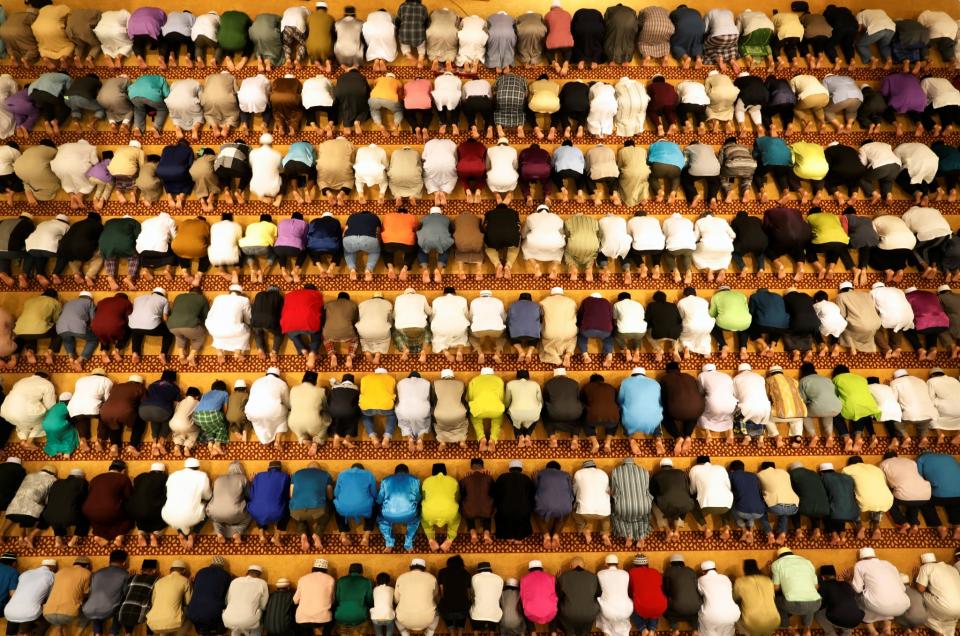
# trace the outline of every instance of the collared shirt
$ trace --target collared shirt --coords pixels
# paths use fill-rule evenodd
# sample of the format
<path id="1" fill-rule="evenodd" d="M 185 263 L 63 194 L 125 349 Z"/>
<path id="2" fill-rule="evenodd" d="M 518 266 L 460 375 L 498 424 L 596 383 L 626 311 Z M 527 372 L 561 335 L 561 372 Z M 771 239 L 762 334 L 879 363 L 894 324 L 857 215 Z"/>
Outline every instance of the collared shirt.
<path id="1" fill-rule="evenodd" d="M 850 582 L 855 591 L 861 595 L 866 609 L 871 610 L 884 616 L 898 616 L 905 612 L 910 606 L 910 601 L 904 590 L 897 567 L 888 561 L 871 558 L 858 561 L 853 569 L 853 575 Z"/>
<path id="2" fill-rule="evenodd" d="M 150 609 L 146 616 L 146 623 L 152 631 L 179 630 L 185 621 L 184 611 L 192 596 L 192 586 L 190 580 L 178 572 L 173 572 L 157 580 L 153 587 Z"/>
<path id="3" fill-rule="evenodd" d="M 480 571 L 471 577 L 472 602 L 469 612 L 472 621 L 481 621 L 498 622 L 503 616 L 503 612 L 500 606 L 500 600 L 504 584 L 503 579 L 498 575 L 489 571 Z"/>
<path id="4" fill-rule="evenodd" d="M 708 463 L 694 465 L 689 471 L 690 487 L 691 494 L 696 496 L 700 508 L 730 508 L 733 503 L 733 495 L 730 484 L 729 475 L 724 467 Z"/>
<path id="5" fill-rule="evenodd" d="M 332 620 L 332 608 L 334 600 L 334 591 L 335 579 L 325 571 L 315 571 L 300 577 L 297 583 L 294 602 L 297 606 L 296 613 L 296 623 L 326 623 Z"/>
<path id="6" fill-rule="evenodd" d="M 817 577 L 812 563 L 804 557 L 794 554 L 778 557 L 771 566 L 773 584 L 779 586 L 785 599 L 792 602 L 808 602 L 821 600 L 817 588 Z"/>
<path id="7" fill-rule="evenodd" d="M 609 478 L 606 472 L 596 466 L 577 470 L 573 476 L 573 488 L 576 504 L 576 513 L 581 514 L 591 514 L 605 516 L 610 516 L 611 506 L 609 488 Z"/>
<path id="8" fill-rule="evenodd" d="M 160 325 L 169 313 L 169 305 L 165 296 L 158 293 L 151 293 L 135 297 L 133 304 L 133 310 L 128 319 L 128 328 L 150 330 Z"/>
<path id="9" fill-rule="evenodd" d="M 933 606 L 937 614 L 944 610 L 949 610 L 949 616 L 956 616 L 960 611 L 960 570 L 944 562 L 926 563 L 921 565 L 916 578 L 917 585 L 925 586 L 924 597 L 928 606 Z"/>
<path id="10" fill-rule="evenodd" d="M 258 577 L 244 576 L 235 579 L 230 585 L 226 599 L 227 603 L 222 616 L 224 626 L 235 631 L 247 631 L 259 628 L 261 616 L 266 606 L 269 595 L 269 591 L 266 581 Z"/>
<path id="11" fill-rule="evenodd" d="M 394 590 L 394 599 L 396 603 L 396 621 L 409 630 L 419 631 L 426 629 L 436 618 L 436 599 L 439 592 L 436 577 L 428 572 L 420 570 L 411 570 L 402 574 L 397 578 Z"/>
<path id="12" fill-rule="evenodd" d="M 40 617 L 43 611 L 43 605 L 47 598 L 54 583 L 54 573 L 44 565 L 21 573 L 18 580 L 16 589 L 4 609 L 4 616 L 9 623 L 28 623 Z"/>
<path id="13" fill-rule="evenodd" d="M 102 375 L 92 374 L 77 379 L 71 400 L 68 405 L 68 412 L 72 418 L 79 415 L 98 415 L 102 404 L 109 396 L 113 383 L 110 379 Z"/>

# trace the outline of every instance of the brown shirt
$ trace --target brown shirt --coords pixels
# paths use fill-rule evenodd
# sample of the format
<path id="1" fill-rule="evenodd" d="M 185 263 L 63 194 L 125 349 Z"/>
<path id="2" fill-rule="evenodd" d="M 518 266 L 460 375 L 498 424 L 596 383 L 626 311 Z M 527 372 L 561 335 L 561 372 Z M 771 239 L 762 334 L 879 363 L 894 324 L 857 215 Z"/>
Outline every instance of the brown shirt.
<path id="1" fill-rule="evenodd" d="M 81 606 L 90 590 L 90 583 L 91 573 L 89 569 L 76 565 L 71 565 L 56 572 L 53 585 L 47 600 L 43 607 L 43 614 L 47 616 L 57 614 L 72 616 L 79 615 Z"/>
<path id="2" fill-rule="evenodd" d="M 101 15 L 100 10 L 87 8 L 72 8 L 66 22 L 66 36 L 78 47 L 76 53 L 86 52 L 86 57 L 92 59 L 100 55 L 101 49 L 100 42 L 93 30 L 99 22 Z"/>
<path id="3" fill-rule="evenodd" d="M 39 58 L 39 48 L 32 30 L 32 25 L 37 17 L 37 11 L 33 10 L 22 11 L 9 14 L 6 20 L 0 27 L 0 38 L 4 41 L 9 55 L 18 61 L 36 62 Z"/>
<path id="4" fill-rule="evenodd" d="M 112 385 L 109 398 L 102 405 L 100 411 L 100 422 L 108 426 L 112 431 L 122 427 L 132 427 L 137 418 L 139 404 L 146 392 L 144 385 L 139 382 L 129 381 Z"/>
<path id="5" fill-rule="evenodd" d="M 282 77 L 273 81 L 270 93 L 270 102 L 275 115 L 281 122 L 296 128 L 302 117 L 303 112 L 300 98 L 301 86 L 299 79 Z"/>
<path id="6" fill-rule="evenodd" d="M 181 222 L 177 229 L 177 234 L 171 244 L 171 250 L 177 257 L 192 259 L 196 259 L 206 256 L 210 240 L 210 225 L 204 218 L 193 218 Z"/>
<path id="7" fill-rule="evenodd" d="M 463 516 L 468 519 L 479 518 L 487 518 L 492 516 L 494 504 L 492 494 L 494 483 L 493 478 L 484 471 L 473 470 L 460 480 L 461 499 L 460 504 Z"/>
<path id="8" fill-rule="evenodd" d="M 359 318 L 357 304 L 352 300 L 339 298 L 325 304 L 325 320 L 322 331 L 324 341 L 341 342 L 356 339 L 357 335 L 355 325 Z"/>
<path id="9" fill-rule="evenodd" d="M 481 223 L 480 218 L 471 213 L 462 213 L 453 220 L 454 231 L 453 235 L 458 259 L 461 255 L 482 254 L 484 245 L 483 242 L 484 237 L 481 228 Z"/>
<path id="10" fill-rule="evenodd" d="M 617 390 L 609 383 L 598 381 L 589 381 L 582 389 L 582 397 L 586 410 L 586 420 L 588 424 L 598 425 L 612 423 L 617 424 L 620 420 L 619 408 L 617 402 Z"/>

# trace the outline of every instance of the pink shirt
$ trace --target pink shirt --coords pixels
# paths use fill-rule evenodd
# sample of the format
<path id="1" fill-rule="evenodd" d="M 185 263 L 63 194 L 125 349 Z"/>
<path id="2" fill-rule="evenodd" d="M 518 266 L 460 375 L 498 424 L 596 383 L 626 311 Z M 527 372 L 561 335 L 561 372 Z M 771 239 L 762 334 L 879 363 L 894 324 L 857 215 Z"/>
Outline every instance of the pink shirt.
<path id="1" fill-rule="evenodd" d="M 574 43 L 571 28 L 572 17 L 570 13 L 559 7 L 552 7 L 544 17 L 548 30 L 545 42 L 547 49 L 555 49 L 572 47 Z"/>
<path id="2" fill-rule="evenodd" d="M 556 592 L 556 584 L 554 576 L 542 570 L 535 570 L 529 572 L 520 579 L 520 593 L 522 608 L 527 619 L 537 624 L 546 624 L 550 622 L 556 617 L 558 609 L 558 598 Z"/>
<path id="3" fill-rule="evenodd" d="M 403 106 L 408 109 L 428 109 L 432 108 L 431 94 L 432 86 L 431 81 L 427 79 L 416 79 L 405 83 L 403 89 Z"/>

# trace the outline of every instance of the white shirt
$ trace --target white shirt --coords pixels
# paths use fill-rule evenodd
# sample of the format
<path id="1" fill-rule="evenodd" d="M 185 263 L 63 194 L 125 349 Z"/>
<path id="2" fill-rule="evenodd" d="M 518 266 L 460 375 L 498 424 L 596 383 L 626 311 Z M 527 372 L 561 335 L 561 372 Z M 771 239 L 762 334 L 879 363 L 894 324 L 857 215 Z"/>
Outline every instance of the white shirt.
<path id="1" fill-rule="evenodd" d="M 333 85 L 327 77 L 320 75 L 306 79 L 303 83 L 301 94 L 302 103 L 304 108 L 323 107 L 327 107 L 332 106 L 334 102 L 333 92 Z"/>
<path id="2" fill-rule="evenodd" d="M 692 466 L 689 471 L 690 491 L 692 495 L 696 496 L 700 508 L 716 507 L 721 508 L 730 508 L 733 503 L 733 495 L 727 471 L 723 466 L 706 463 Z"/>
<path id="3" fill-rule="evenodd" d="M 629 573 L 615 566 L 609 566 L 598 571 L 597 576 L 601 591 L 601 596 L 597 599 L 600 606 L 601 614 L 598 618 L 597 624 L 606 636 L 629 636 L 631 626 L 629 620 L 633 612 L 633 602 L 629 593 L 630 582 Z"/>
<path id="4" fill-rule="evenodd" d="M 573 475 L 573 489 L 575 498 L 576 512 L 580 514 L 589 514 L 607 516 L 611 515 L 611 508 L 609 484 L 609 478 L 605 471 L 596 467 L 588 467 L 577 470 Z"/>
<path id="5" fill-rule="evenodd" d="M 473 575 L 471 579 L 471 586 L 473 593 L 473 600 L 469 612 L 471 620 L 478 621 L 498 622 L 502 617 L 502 611 L 500 603 L 504 582 L 500 576 L 492 572 L 484 571 Z"/>
<path id="6" fill-rule="evenodd" d="M 960 430 L 960 381 L 953 376 L 943 375 L 932 377 L 927 380 L 928 389 L 939 414 L 935 424 L 935 428 L 946 430 Z"/>
<path id="7" fill-rule="evenodd" d="M 929 39 L 947 38 L 951 40 L 956 39 L 958 32 L 958 24 L 950 15 L 941 11 L 925 10 L 916 17 L 918 22 L 929 30 Z"/>
<path id="8" fill-rule="evenodd" d="M 901 407 L 892 388 L 889 385 L 879 384 L 869 384 L 868 388 L 881 411 L 878 421 L 890 421 L 901 422 L 903 419 Z"/>
<path id="9" fill-rule="evenodd" d="M 396 385 L 396 395 L 395 414 L 401 421 L 423 421 L 429 419 L 431 411 L 430 395 L 431 389 L 430 381 L 424 378 L 412 376 L 401 379 Z"/>
<path id="10" fill-rule="evenodd" d="M 279 193 L 281 185 L 282 154 L 270 146 L 258 146 L 250 151 L 249 160 L 252 176 L 249 187 L 250 191 L 259 197 L 274 196 Z"/>
<path id="11" fill-rule="evenodd" d="M 113 382 L 107 377 L 100 375 L 88 375 L 77 379 L 72 397 L 68 404 L 68 414 L 72 417 L 80 415 L 99 415 L 101 406 L 109 397 Z"/>
<path id="12" fill-rule="evenodd" d="M 698 589 L 702 598 L 702 603 L 699 613 L 699 620 L 707 625 L 708 629 L 712 626 L 732 626 L 740 619 L 740 609 L 733 597 L 732 583 L 726 575 L 720 574 L 714 570 L 710 570 L 698 578 Z"/>
<path id="13" fill-rule="evenodd" d="M 892 379 L 889 384 L 897 398 L 902 411 L 902 420 L 912 422 L 936 419 L 938 415 L 937 410 L 929 394 L 926 382 L 919 377 L 909 375 Z"/>
<path id="14" fill-rule="evenodd" d="M 765 423 L 769 420 L 771 409 L 771 403 L 767 394 L 764 377 L 752 371 L 740 371 L 733 377 L 734 389 L 734 394 L 738 401 L 741 412 L 745 419 L 760 424 Z"/>
<path id="15" fill-rule="evenodd" d="M 5 145 L 0 145 L 0 175 L 6 176 L 13 173 L 13 165 L 17 158 L 21 157 L 21 152 L 13 147 Z"/>
<path id="16" fill-rule="evenodd" d="M 97 148 L 85 140 L 81 139 L 76 142 L 63 143 L 58 148 L 56 155 L 50 164 L 50 168 L 60 181 L 62 190 L 67 193 L 76 193 L 87 194 L 93 190 L 93 184 L 85 174 L 87 170 L 98 162 Z"/>
<path id="17" fill-rule="evenodd" d="M 34 621 L 42 615 L 43 608 L 54 582 L 55 574 L 44 565 L 21 573 L 11 597 L 4 609 L 4 615 L 7 621 L 14 623 L 28 623 Z"/>
<path id="18" fill-rule="evenodd" d="M 518 170 L 518 154 L 516 149 L 511 146 L 499 144 L 487 149 L 487 169 L 486 178 L 489 189 L 493 192 L 501 193 L 513 191 L 516 187 L 519 177 Z"/>
<path id="19" fill-rule="evenodd" d="M 919 241 L 926 241 L 945 236 L 949 236 L 952 232 L 951 226 L 937 209 L 929 207 L 913 206 L 904 213 L 901 218 L 907 226 L 916 236 Z"/>
<path id="20" fill-rule="evenodd" d="M 394 325 L 396 329 L 421 328 L 426 328 L 428 318 L 433 311 L 428 301 L 424 295 L 414 292 L 405 292 L 396 297 L 394 304 Z"/>
<path id="21" fill-rule="evenodd" d="M 679 299 L 676 304 L 681 317 L 682 325 L 682 330 L 680 338 L 680 344 L 694 352 L 703 355 L 709 355 L 712 350 L 711 333 L 716 323 L 715 319 L 709 315 L 709 302 L 704 298 L 692 295 Z"/>
<path id="22" fill-rule="evenodd" d="M 236 578 L 230 583 L 226 597 L 226 605 L 222 615 L 222 621 L 225 627 L 236 632 L 259 631 L 262 613 L 266 606 L 269 595 L 269 590 L 266 581 L 258 577 L 244 576 Z"/>
<path id="23" fill-rule="evenodd" d="M 646 91 L 643 84 L 635 79 L 624 77 L 619 80 L 615 86 L 618 108 L 615 120 L 616 134 L 622 136 L 629 137 L 641 133 L 644 128 L 647 107 L 649 103 L 649 96 Z"/>
<path id="24" fill-rule="evenodd" d="M 249 113 L 263 113 L 269 104 L 268 94 L 270 89 L 270 81 L 263 73 L 243 79 L 237 92 L 238 105 L 241 111 Z"/>
<path id="25" fill-rule="evenodd" d="M 218 34 L 220 19 L 219 15 L 213 11 L 203 14 L 197 15 L 191 30 L 191 38 L 195 41 L 199 36 L 204 36 L 216 42 Z"/>
<path id="26" fill-rule="evenodd" d="M 487 331 L 503 331 L 506 327 L 505 323 L 506 313 L 503 302 L 499 298 L 492 296 L 479 296 L 470 302 L 470 314 L 472 319 L 470 328 L 472 332 Z"/>
<path id="27" fill-rule="evenodd" d="M 169 304 L 165 296 L 158 293 L 151 293 L 136 297 L 133 301 L 133 309 L 128 318 L 128 325 L 130 329 L 143 329 L 148 330 L 153 329 L 160 325 L 169 313 Z"/>
<path id="28" fill-rule="evenodd" d="M 463 84 L 463 94 L 462 96 L 464 99 L 472 96 L 479 96 L 492 97 L 492 86 L 488 80 L 482 79 L 474 79 Z"/>
<path id="29" fill-rule="evenodd" d="M 388 585 L 376 585 L 373 590 L 373 606 L 370 610 L 370 616 L 371 620 L 380 621 L 391 621 L 395 618 L 394 603 L 394 590 L 392 586 Z"/>
<path id="30" fill-rule="evenodd" d="M 69 228 L 69 223 L 56 218 L 38 223 L 34 230 L 29 234 L 25 240 L 25 250 L 39 250 L 56 253 L 61 239 Z"/>
<path id="31" fill-rule="evenodd" d="M 617 103 L 616 92 L 613 86 L 604 82 L 596 82 L 589 90 L 590 101 L 587 125 L 590 134 L 601 136 L 613 134 L 613 121 L 617 111 Z"/>
<path id="32" fill-rule="evenodd" d="M 916 246 L 917 238 L 900 217 L 895 215 L 883 215 L 874 218 L 872 224 L 880 239 L 879 244 L 879 248 L 888 250 L 901 249 L 907 249 L 911 250 Z"/>
<path id="33" fill-rule="evenodd" d="M 723 371 L 702 371 L 698 377 L 705 399 L 705 409 L 698 422 L 700 426 L 708 430 L 723 432 L 732 429 L 733 415 L 738 403 L 734 393 L 733 378 Z"/>
<path id="34" fill-rule="evenodd" d="M 222 220 L 210 225 L 210 243 L 208 247 L 208 256 L 213 266 L 236 265 L 239 261 L 240 252 L 238 243 L 243 234 L 243 228 L 238 222 L 227 220 Z"/>
<path id="35" fill-rule="evenodd" d="M 665 236 L 665 246 L 668 251 L 685 250 L 695 250 L 697 241 L 697 235 L 693 222 L 679 213 L 674 213 L 663 221 L 663 232 Z"/>
<path id="36" fill-rule="evenodd" d="M 877 168 L 891 164 L 901 165 L 899 157 L 894 153 L 892 148 L 889 144 L 882 142 L 871 142 L 860 147 L 859 154 L 860 161 L 869 168 Z"/>
<path id="37" fill-rule="evenodd" d="M 205 502 L 211 498 L 212 492 L 208 475 L 200 470 L 183 468 L 169 475 L 166 484 L 167 499 L 161 511 L 162 519 L 173 528 L 180 530 L 185 533 L 190 532 L 193 527 L 205 519 Z"/>
<path id="38" fill-rule="evenodd" d="M 928 609 L 933 609 L 936 616 L 929 617 L 942 625 L 950 625 L 960 613 L 960 572 L 952 566 L 943 562 L 927 563 L 920 566 L 916 579 L 916 584 L 925 586 L 924 598 Z"/>
<path id="39" fill-rule="evenodd" d="M 870 293 L 874 300 L 876 307 L 881 319 L 881 326 L 888 329 L 892 329 L 896 332 L 914 328 L 914 316 L 912 308 L 904 293 L 900 288 L 881 286 L 871 289 Z"/>
<path id="40" fill-rule="evenodd" d="M 213 339 L 212 346 L 217 349 L 224 351 L 239 351 L 246 350 L 249 346 L 249 324 L 251 316 L 251 305 L 249 299 L 241 294 L 227 293 L 215 297 L 211 303 L 205 323 L 208 332 Z"/>
<path id="41" fill-rule="evenodd" d="M 462 88 L 462 82 L 459 77 L 449 71 L 444 73 L 436 77 L 434 81 L 434 87 L 431 92 L 434 103 L 437 109 L 445 108 L 451 110 L 457 107 L 460 103 Z"/>
<path id="42" fill-rule="evenodd" d="M 624 217 L 613 214 L 609 214 L 599 219 L 600 252 L 609 258 L 624 258 L 629 252 L 632 242 L 632 238 L 627 230 L 627 221 Z"/>
<path id="43" fill-rule="evenodd" d="M 850 582 L 855 592 L 862 595 L 862 599 L 866 610 L 884 617 L 894 617 L 902 615 L 910 606 L 910 599 L 905 593 L 898 569 L 891 562 L 875 558 L 859 560 L 853 568 L 853 575 Z"/>
<path id="44" fill-rule="evenodd" d="M 288 26 L 293 27 L 303 33 L 307 32 L 307 20 L 310 12 L 305 7 L 299 6 L 294 6 L 286 9 L 283 13 L 281 18 L 280 27 L 281 32 Z"/>
<path id="45" fill-rule="evenodd" d="M 465 334 L 470 324 L 468 305 L 464 297 L 453 294 L 444 294 L 434 299 L 431 306 L 433 315 L 430 326 L 431 332 L 442 336 L 457 336 Z"/>
<path id="46" fill-rule="evenodd" d="M 363 39 L 367 46 L 366 55 L 367 61 L 381 59 L 391 63 L 397 58 L 397 43 L 395 35 L 396 28 L 392 16 L 386 11 L 378 10 L 370 13 L 363 25 L 362 30 Z"/>
<path id="47" fill-rule="evenodd" d="M 421 157 L 424 181 L 424 185 L 428 193 L 442 191 L 448 194 L 452 192 L 456 185 L 458 179 L 456 169 L 456 143 L 450 139 L 439 139 L 435 138 L 430 140 L 424 145 Z"/>
<path id="48" fill-rule="evenodd" d="M 686 80 L 679 83 L 676 87 L 681 103 L 700 105 L 706 106 L 710 104 L 710 99 L 707 95 L 705 85 L 701 82 Z"/>
<path id="49" fill-rule="evenodd" d="M 263 444 L 268 444 L 273 442 L 278 434 L 287 431 L 287 415 L 289 411 L 289 388 L 284 380 L 273 375 L 266 375 L 254 381 L 250 388 L 248 400 L 244 409 L 244 413 L 251 422 L 259 440 Z"/>
<path id="50" fill-rule="evenodd" d="M 627 223 L 628 230 L 633 240 L 632 246 L 636 251 L 655 250 L 663 250 L 665 247 L 665 236 L 661 227 L 660 221 L 657 217 L 644 215 L 631 217 Z"/>
<path id="51" fill-rule="evenodd" d="M 132 52 L 132 40 L 127 32 L 127 25 L 130 15 L 129 11 L 123 9 L 112 11 L 103 11 L 99 21 L 94 29 L 94 33 L 101 44 L 104 54 L 109 57 L 127 56 Z M 211 39 L 216 40 L 216 32 Z M 219 24 L 219 17 L 216 22 Z"/>
<path id="52" fill-rule="evenodd" d="M 838 305 L 828 300 L 824 300 L 814 303 L 813 307 L 820 322 L 820 331 L 822 335 L 827 335 L 838 337 L 844 332 L 848 324 L 846 320 L 843 316 Z"/>
<path id="53" fill-rule="evenodd" d="M 557 214 L 547 211 L 540 211 L 528 215 L 524 222 L 522 248 L 524 259 L 548 262 L 558 262 L 562 260 L 565 244 L 564 226 L 563 219 Z"/>
<path id="54" fill-rule="evenodd" d="M 880 9 L 867 9 L 859 12 L 856 17 L 858 24 L 863 27 L 869 36 L 881 30 L 896 30 L 896 26 L 885 11 Z"/>
<path id="55" fill-rule="evenodd" d="M 646 332 L 647 328 L 647 324 L 645 320 L 645 310 L 643 305 L 639 302 L 631 298 L 626 298 L 613 304 L 613 315 L 616 322 L 616 331 L 621 334 L 641 334 Z"/>
<path id="56" fill-rule="evenodd" d="M 136 249 L 139 254 L 147 251 L 166 252 L 169 248 L 170 242 L 176 235 L 177 231 L 176 222 L 166 211 L 162 211 L 157 216 L 148 218 L 141 222 L 141 231 L 136 240 Z"/>
<path id="57" fill-rule="evenodd" d="M 460 67 L 469 62 L 483 60 L 485 52 L 485 47 L 489 37 L 486 28 L 486 20 L 476 15 L 471 15 L 462 19 L 458 33 L 458 50 L 455 64 Z M 487 82 L 485 80 L 473 80 L 474 82 L 479 81 Z"/>
<path id="58" fill-rule="evenodd" d="M 950 81 L 945 78 L 929 77 L 921 80 L 921 86 L 925 93 L 928 101 L 935 109 L 947 106 L 955 106 L 960 105 L 960 92 L 954 87 Z"/>
<path id="59" fill-rule="evenodd" d="M 902 165 L 908 172 L 911 184 L 932 183 L 937 173 L 939 163 L 939 159 L 935 152 L 925 144 L 912 142 L 899 144 L 894 152 L 900 160 Z"/>
<path id="60" fill-rule="evenodd" d="M 386 171 L 389 163 L 386 152 L 384 149 L 376 144 L 371 144 L 367 146 L 358 147 L 355 154 L 354 171 L 355 176 L 358 182 L 370 183 L 373 182 L 379 183 L 382 181 L 385 186 L 386 180 Z"/>

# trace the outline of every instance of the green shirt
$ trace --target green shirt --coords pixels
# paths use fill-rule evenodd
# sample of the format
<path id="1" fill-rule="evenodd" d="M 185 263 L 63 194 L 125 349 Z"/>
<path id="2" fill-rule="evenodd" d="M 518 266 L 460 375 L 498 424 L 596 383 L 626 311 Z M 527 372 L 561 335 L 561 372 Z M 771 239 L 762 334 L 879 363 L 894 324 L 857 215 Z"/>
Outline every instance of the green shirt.
<path id="1" fill-rule="evenodd" d="M 811 228 L 813 236 L 812 239 L 812 244 L 841 243 L 845 245 L 849 243 L 849 237 L 842 227 L 839 215 L 820 212 L 808 215 L 807 220 Z"/>
<path id="2" fill-rule="evenodd" d="M 24 304 L 19 317 L 14 327 L 15 335 L 32 335 L 45 334 L 54 326 L 61 312 L 61 304 L 57 299 L 42 295 L 28 299 Z"/>
<path id="3" fill-rule="evenodd" d="M 772 578 L 774 585 L 778 585 L 786 600 L 792 602 L 817 601 L 822 600 L 817 590 L 817 577 L 813 564 L 806 558 L 794 554 L 790 554 L 776 559 L 772 565 Z"/>
<path id="4" fill-rule="evenodd" d="M 169 329 L 178 328 L 191 328 L 203 324 L 208 312 L 208 304 L 204 294 L 195 292 L 188 292 L 179 295 L 175 298 L 166 324 Z"/>
<path id="5" fill-rule="evenodd" d="M 218 43 L 220 47 L 229 53 L 240 51 L 246 47 L 248 42 L 248 30 L 252 23 L 250 17 L 245 13 L 238 11 L 227 11 L 222 14 L 218 34 Z"/>
<path id="6" fill-rule="evenodd" d="M 336 608 L 334 615 L 335 621 L 340 625 L 355 626 L 365 623 L 368 617 L 369 609 L 373 606 L 372 585 L 370 580 L 357 573 L 352 573 L 337 580 L 335 588 Z"/>
<path id="7" fill-rule="evenodd" d="M 161 102 L 169 95 L 170 91 L 169 85 L 163 76 L 152 74 L 142 75 L 129 86 L 128 91 L 128 96 L 132 99 L 136 97 L 141 97 L 156 102 Z"/>
<path id="8" fill-rule="evenodd" d="M 141 230 L 140 224 L 135 218 L 124 217 L 108 220 L 104 225 L 99 240 L 99 249 L 103 258 L 113 258 L 128 257 L 136 254 L 136 242 Z"/>
<path id="9" fill-rule="evenodd" d="M 850 372 L 837 375 L 833 380 L 842 403 L 841 415 L 848 420 L 854 421 L 868 416 L 879 417 L 881 413 L 876 401 L 869 389 L 866 379 L 862 376 Z"/>
<path id="10" fill-rule="evenodd" d="M 716 325 L 724 330 L 737 332 L 746 330 L 750 326 L 752 319 L 748 307 L 748 301 L 745 295 L 739 291 L 731 290 L 722 290 L 715 293 L 711 300 L 709 310 L 710 316 L 716 318 Z"/>

